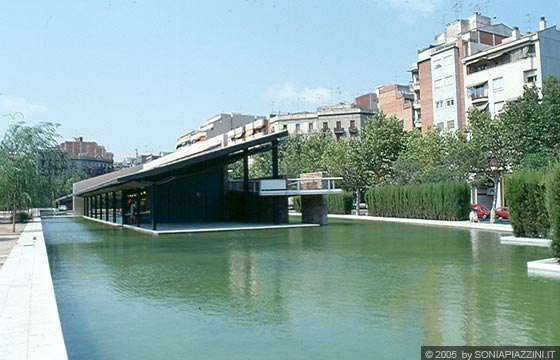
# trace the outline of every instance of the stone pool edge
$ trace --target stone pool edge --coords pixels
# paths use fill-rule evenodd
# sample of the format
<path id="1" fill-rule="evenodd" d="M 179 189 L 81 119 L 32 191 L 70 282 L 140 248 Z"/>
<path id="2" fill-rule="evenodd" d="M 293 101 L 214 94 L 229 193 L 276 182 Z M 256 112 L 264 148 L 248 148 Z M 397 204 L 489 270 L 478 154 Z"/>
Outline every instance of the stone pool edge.
<path id="1" fill-rule="evenodd" d="M 467 221 L 456 221 L 434 220 L 402 218 L 386 217 L 381 217 L 362 215 L 340 215 L 328 214 L 329 218 L 347 219 L 354 220 L 377 221 L 403 223 L 417 225 L 435 226 L 442 227 L 448 227 L 464 229 L 470 229 L 505 232 L 512 233 L 513 231 L 511 225 L 507 224 L 474 223 Z M 290 215 L 299 215 L 293 213 Z"/>
<path id="2" fill-rule="evenodd" d="M 0 271 L 0 348 L 4 357 L 11 359 L 42 359 L 46 356 L 50 359 L 68 359 L 58 311 L 42 227 L 41 220 L 37 218 L 28 224 L 18 239 Z"/>

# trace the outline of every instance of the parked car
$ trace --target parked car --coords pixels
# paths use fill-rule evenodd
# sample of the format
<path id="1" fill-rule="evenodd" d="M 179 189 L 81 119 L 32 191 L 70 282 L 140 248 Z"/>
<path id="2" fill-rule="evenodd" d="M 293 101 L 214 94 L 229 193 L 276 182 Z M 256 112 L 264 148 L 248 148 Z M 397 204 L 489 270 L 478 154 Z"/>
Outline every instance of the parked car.
<path id="1" fill-rule="evenodd" d="M 485 207 L 484 205 L 480 204 L 472 204 L 471 207 L 472 210 L 476 213 L 478 218 L 481 219 L 486 219 L 490 214 L 490 210 Z"/>
<path id="2" fill-rule="evenodd" d="M 496 209 L 496 216 L 500 219 L 509 219 L 509 212 L 508 207 L 500 207 Z"/>

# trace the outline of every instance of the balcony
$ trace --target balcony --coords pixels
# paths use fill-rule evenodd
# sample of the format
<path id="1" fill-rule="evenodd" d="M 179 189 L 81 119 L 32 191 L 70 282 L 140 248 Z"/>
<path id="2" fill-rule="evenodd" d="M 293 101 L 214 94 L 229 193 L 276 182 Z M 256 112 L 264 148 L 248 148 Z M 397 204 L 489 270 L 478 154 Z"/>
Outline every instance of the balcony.
<path id="1" fill-rule="evenodd" d="M 413 105 L 413 109 L 421 109 L 421 100 L 414 100 Z"/>
<path id="2" fill-rule="evenodd" d="M 334 133 L 337 134 L 343 134 L 345 133 L 345 129 L 342 127 L 337 127 L 333 129 Z"/>
<path id="3" fill-rule="evenodd" d="M 484 102 L 488 101 L 488 89 L 485 89 L 481 90 L 477 90 L 470 93 L 470 97 L 471 101 L 473 104 L 477 103 Z"/>
<path id="4" fill-rule="evenodd" d="M 350 134 L 357 134 L 359 131 L 357 127 L 355 126 L 350 126 L 348 130 Z M 344 131 L 343 128 L 342 131 Z"/>

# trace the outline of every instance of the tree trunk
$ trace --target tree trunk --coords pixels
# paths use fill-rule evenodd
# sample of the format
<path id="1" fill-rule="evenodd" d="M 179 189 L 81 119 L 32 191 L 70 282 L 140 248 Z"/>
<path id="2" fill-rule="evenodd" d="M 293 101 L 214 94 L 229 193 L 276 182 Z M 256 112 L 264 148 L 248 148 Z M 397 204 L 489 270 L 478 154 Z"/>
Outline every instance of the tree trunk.
<path id="1" fill-rule="evenodd" d="M 360 216 L 360 211 L 359 207 L 360 201 L 360 191 L 359 187 L 356 191 L 356 215 Z"/>
<path id="2" fill-rule="evenodd" d="M 496 213 L 496 207 L 498 196 L 498 187 L 501 180 L 501 177 L 499 177 L 495 179 L 493 178 L 492 180 L 494 184 L 494 193 L 492 203 L 492 207 L 490 213 L 490 222 L 491 224 L 495 223 Z"/>
<path id="3" fill-rule="evenodd" d="M 16 206 L 16 198 L 14 193 L 13 200 L 12 218 L 12 230 L 15 234 L 16 230 L 16 215 L 17 211 Z"/>

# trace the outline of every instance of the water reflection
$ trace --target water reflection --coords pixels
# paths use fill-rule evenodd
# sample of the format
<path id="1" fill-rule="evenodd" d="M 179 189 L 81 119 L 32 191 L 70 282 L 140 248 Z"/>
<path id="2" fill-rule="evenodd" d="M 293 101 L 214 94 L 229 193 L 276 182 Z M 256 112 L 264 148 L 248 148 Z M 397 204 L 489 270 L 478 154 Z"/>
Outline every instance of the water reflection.
<path id="1" fill-rule="evenodd" d="M 254 357 L 281 358 L 296 351 L 303 358 L 315 357 L 336 358 L 349 352 L 358 357 L 375 352 L 389 358 L 415 358 L 420 345 L 451 345 L 556 344 L 560 339 L 560 329 L 555 325 L 560 319 L 560 309 L 556 304 L 560 291 L 560 282 L 528 278 L 524 263 L 529 259 L 546 256 L 546 249 L 502 246 L 494 233 L 379 223 L 334 221 L 329 227 L 153 237 L 123 229 L 108 228 L 99 224 L 61 219 L 45 223 L 49 253 L 64 330 L 74 354 L 89 354 L 82 348 L 87 345 L 102 357 L 139 355 L 118 341 L 122 328 L 130 327 L 131 318 L 136 327 L 135 338 L 126 340 L 145 352 L 146 331 L 166 336 L 190 334 L 192 348 L 209 356 L 232 355 L 230 350 L 243 344 L 236 356 L 240 358 Z M 171 358 L 179 357 L 181 346 L 166 339 Z M 219 350 L 205 348 L 218 334 L 223 343 Z M 87 328 L 86 336 L 68 335 L 67 329 Z M 272 356 L 265 349 L 278 350 Z"/>

